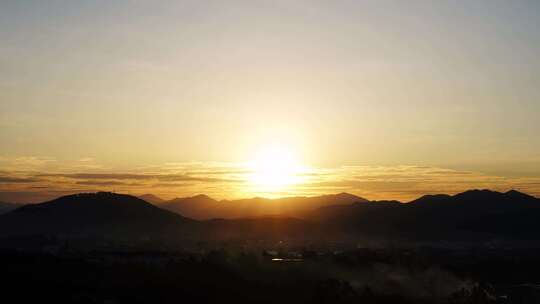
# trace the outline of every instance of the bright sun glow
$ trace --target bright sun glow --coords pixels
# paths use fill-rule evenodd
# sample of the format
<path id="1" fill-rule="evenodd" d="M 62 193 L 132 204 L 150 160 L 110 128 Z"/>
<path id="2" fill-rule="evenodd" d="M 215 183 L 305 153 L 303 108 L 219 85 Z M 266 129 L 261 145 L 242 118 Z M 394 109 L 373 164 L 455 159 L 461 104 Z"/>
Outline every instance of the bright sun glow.
<path id="1" fill-rule="evenodd" d="M 286 190 L 290 186 L 301 181 L 299 175 L 303 170 L 293 150 L 287 147 L 278 145 L 261 148 L 250 165 L 252 173 L 249 179 L 250 183 L 255 187 L 257 192 L 273 192 Z"/>

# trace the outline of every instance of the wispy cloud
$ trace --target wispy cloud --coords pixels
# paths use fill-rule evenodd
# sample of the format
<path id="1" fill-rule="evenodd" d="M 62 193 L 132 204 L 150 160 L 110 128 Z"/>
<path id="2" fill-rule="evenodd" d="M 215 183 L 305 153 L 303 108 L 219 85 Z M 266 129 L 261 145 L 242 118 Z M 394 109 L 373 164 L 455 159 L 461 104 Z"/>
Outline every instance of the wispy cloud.
<path id="1" fill-rule="evenodd" d="M 47 177 L 62 177 L 70 179 L 91 179 L 122 180 L 148 180 L 171 181 L 186 181 L 209 182 L 207 183 L 216 182 L 234 182 L 234 180 L 219 178 L 206 177 L 185 175 L 186 174 L 145 174 L 123 173 L 71 173 L 67 174 L 41 174 L 38 176 Z"/>
<path id="2" fill-rule="evenodd" d="M 5 170 L 14 171 L 24 171 L 44 169 L 49 165 L 56 162 L 55 158 L 48 157 L 32 156 L 24 156 L 22 157 L 14 157 L 16 158 L 4 157 L 0 158 L 0 164 Z"/>
<path id="3" fill-rule="evenodd" d="M 352 192 L 373 199 L 397 199 L 405 201 L 413 199 L 421 195 L 431 193 L 454 193 L 473 188 L 488 188 L 497 189 L 522 188 L 522 179 L 483 174 L 476 172 L 462 171 L 443 168 L 423 166 L 347 166 L 325 171 L 325 175 L 316 175 L 310 182 L 300 186 L 304 189 L 313 191 L 333 189 Z M 537 193 L 538 189 L 535 190 L 528 188 L 530 192 Z"/>
<path id="4" fill-rule="evenodd" d="M 90 157 L 85 157 L 81 158 L 77 161 L 82 162 L 93 162 L 94 160 L 94 158 Z"/>
<path id="5" fill-rule="evenodd" d="M 23 166 L 15 168 L 10 166 L 0 172 L 0 192 L 4 201 L 10 197 L 20 200 L 26 198 L 49 198 L 57 194 L 111 190 L 112 186 L 116 191 L 142 194 L 152 193 L 168 198 L 204 193 L 217 198 L 233 198 L 253 196 L 280 195 L 315 195 L 340 192 L 349 192 L 371 199 L 393 199 L 408 201 L 425 194 L 446 193 L 452 194 L 473 188 L 488 188 L 502 191 L 514 188 L 536 195 L 540 195 L 540 177 L 508 177 L 471 171 L 425 166 L 346 166 L 327 168 L 308 168 L 296 174 L 300 177 L 294 184 L 272 193 L 261 192 L 250 183 L 251 169 L 245 165 L 234 163 L 204 163 L 200 162 L 174 163 L 142 167 L 127 171 L 121 170 L 97 168 L 82 169 L 76 163 L 90 163 L 100 165 L 93 159 L 78 160 L 70 166 L 53 166 L 54 170 L 39 170 L 41 164 L 57 163 L 50 159 L 23 158 L 19 163 L 24 164 L 32 164 L 31 168 Z"/>
<path id="6" fill-rule="evenodd" d="M 39 181 L 39 179 L 33 178 L 25 178 L 9 176 L 0 176 L 0 183 L 9 184 L 13 184 L 30 183 L 34 183 Z"/>
<path id="7" fill-rule="evenodd" d="M 157 177 L 154 175 L 139 174 L 121 173 L 59 173 L 57 174 L 41 174 L 38 176 L 47 177 L 62 177 L 72 179 L 104 179 L 111 180 L 109 179 L 128 180 L 139 180 L 150 179 L 154 179 Z"/>
<path id="8" fill-rule="evenodd" d="M 101 186 L 105 187 L 110 186 L 144 186 L 144 184 L 140 183 L 131 183 L 113 180 L 104 181 L 100 180 L 86 180 L 82 181 L 77 181 L 76 184 L 79 185 Z"/>

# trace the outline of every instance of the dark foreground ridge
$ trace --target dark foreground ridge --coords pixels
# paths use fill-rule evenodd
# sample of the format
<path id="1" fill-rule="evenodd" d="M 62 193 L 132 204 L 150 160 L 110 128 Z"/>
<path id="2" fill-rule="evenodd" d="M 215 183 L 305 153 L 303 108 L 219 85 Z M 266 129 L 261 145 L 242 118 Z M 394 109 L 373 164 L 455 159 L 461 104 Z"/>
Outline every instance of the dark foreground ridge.
<path id="1" fill-rule="evenodd" d="M 0 216 L 0 258 L 2 298 L 7 303 L 33 303 L 46 300 L 58 303 L 270 303 L 487 304 L 540 303 L 540 246 L 538 241 L 540 206 L 538 198 L 514 191 L 505 193 L 483 190 L 474 190 L 455 195 L 429 195 L 408 203 L 360 200 L 354 203 L 318 206 L 295 216 L 262 216 L 238 219 L 193 220 L 163 209 L 133 196 L 102 192 L 71 195 L 40 204 L 24 206 Z"/>
<path id="2" fill-rule="evenodd" d="M 463 254 L 426 248 L 417 250 L 395 248 L 334 251 L 330 248 L 313 251 L 305 250 L 299 253 L 303 255 L 301 261 L 289 262 L 275 261 L 264 252 L 254 250 L 223 248 L 199 252 L 127 251 L 64 252 L 57 254 L 31 253 L 0 251 L 2 298 L 7 303 L 34 303 L 38 302 L 71 303 L 267 303 L 326 303 L 330 304 L 353 303 L 378 304 L 502 304 L 540 303 L 540 292 L 534 283 L 539 279 L 540 267 L 539 251 L 513 251 L 498 254 L 490 251 Z M 519 260 L 508 259 L 512 255 L 520 256 Z"/>

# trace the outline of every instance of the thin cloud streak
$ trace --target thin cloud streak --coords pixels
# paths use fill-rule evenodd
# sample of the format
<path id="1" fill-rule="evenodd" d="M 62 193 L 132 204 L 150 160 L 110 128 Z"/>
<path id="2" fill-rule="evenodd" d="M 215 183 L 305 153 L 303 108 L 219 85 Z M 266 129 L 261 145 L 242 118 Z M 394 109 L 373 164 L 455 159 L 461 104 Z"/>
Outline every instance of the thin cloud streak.
<path id="1" fill-rule="evenodd" d="M 0 200 L 15 201 L 30 199 L 34 202 L 40 197 L 48 199 L 57 194 L 114 190 L 119 192 L 137 194 L 151 193 L 167 198 L 171 198 L 204 193 L 216 198 L 232 199 L 259 196 L 308 196 L 341 192 L 348 192 L 374 200 L 398 200 L 406 202 L 425 194 L 447 193 L 452 194 L 473 188 L 488 188 L 501 191 L 516 189 L 535 195 L 540 194 L 540 178 L 530 177 L 507 177 L 476 172 L 425 166 L 345 166 L 330 168 L 308 168 L 296 174 L 302 179 L 284 189 L 270 193 L 259 191 L 251 184 L 250 177 L 252 170 L 241 164 L 190 162 L 150 166 L 134 169 L 130 171 L 116 172 L 112 169 L 108 170 L 96 169 L 85 172 L 75 163 L 70 167 L 64 167 L 62 172 L 47 173 L 36 169 L 11 171 L 3 170 L 0 180 Z"/>
<path id="2" fill-rule="evenodd" d="M 0 176 L 0 184 L 5 183 L 3 184 L 20 183 L 34 183 L 39 181 L 39 179 L 33 178 L 24 178 L 5 176 Z"/>

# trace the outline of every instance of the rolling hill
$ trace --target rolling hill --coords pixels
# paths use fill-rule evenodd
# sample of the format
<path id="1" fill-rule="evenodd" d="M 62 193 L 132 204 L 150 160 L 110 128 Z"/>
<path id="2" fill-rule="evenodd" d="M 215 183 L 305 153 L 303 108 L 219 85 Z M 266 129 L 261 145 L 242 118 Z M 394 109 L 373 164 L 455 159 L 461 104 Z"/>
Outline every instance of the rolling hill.
<path id="1" fill-rule="evenodd" d="M 65 196 L 48 202 L 24 206 L 0 216 L 0 236 L 29 235 L 67 235 L 115 237 L 158 237 L 176 235 L 196 222 L 166 210 L 161 209 L 133 196 L 104 192 L 84 193 Z"/>

